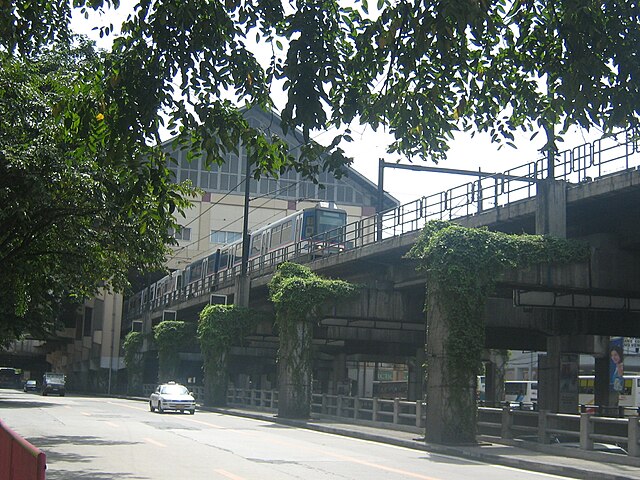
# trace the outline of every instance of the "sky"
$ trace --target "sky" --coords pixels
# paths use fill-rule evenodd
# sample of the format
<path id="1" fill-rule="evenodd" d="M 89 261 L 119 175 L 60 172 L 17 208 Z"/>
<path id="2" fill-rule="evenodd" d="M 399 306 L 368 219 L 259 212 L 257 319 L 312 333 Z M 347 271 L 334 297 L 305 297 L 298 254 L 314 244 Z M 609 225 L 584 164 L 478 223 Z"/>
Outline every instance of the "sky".
<path id="1" fill-rule="evenodd" d="M 540 133 L 533 142 L 529 140 L 531 134 L 515 133 L 515 149 L 505 145 L 502 149 L 498 149 L 498 145 L 492 144 L 488 134 L 477 134 L 473 139 L 469 134 L 461 133 L 455 136 L 451 142 L 447 160 L 439 163 L 437 167 L 498 173 L 537 160 L 540 156 L 539 149 L 544 145 L 544 133 Z M 385 168 L 384 177 L 384 189 L 403 204 L 472 181 L 475 177 L 429 172 L 422 172 Z M 386 162 L 400 162 L 406 164 L 410 162 L 397 155 L 388 155 L 385 150 L 392 140 L 391 134 L 382 130 L 375 132 L 370 127 L 351 125 L 353 142 L 341 144 L 347 155 L 354 159 L 353 168 L 377 185 L 378 179 L 378 163 L 380 158 L 384 158 Z M 129 0 L 122 0 L 120 9 L 102 15 L 92 14 L 88 21 L 76 10 L 72 22 L 72 26 L 76 32 L 84 34 L 95 40 L 99 47 L 109 48 L 113 37 L 101 38 L 94 27 L 112 25 L 117 28 L 126 17 L 136 2 Z M 600 136 L 598 132 L 590 132 L 574 129 L 568 133 L 560 149 L 572 148 L 592 140 Z M 286 100 L 285 95 L 277 83 L 272 93 L 276 105 L 282 109 Z M 321 144 L 330 142 L 336 132 L 315 132 L 312 137 Z M 418 165 L 437 166 L 432 162 L 418 163 Z M 258 47 L 256 54 L 259 60 L 261 54 Z"/>

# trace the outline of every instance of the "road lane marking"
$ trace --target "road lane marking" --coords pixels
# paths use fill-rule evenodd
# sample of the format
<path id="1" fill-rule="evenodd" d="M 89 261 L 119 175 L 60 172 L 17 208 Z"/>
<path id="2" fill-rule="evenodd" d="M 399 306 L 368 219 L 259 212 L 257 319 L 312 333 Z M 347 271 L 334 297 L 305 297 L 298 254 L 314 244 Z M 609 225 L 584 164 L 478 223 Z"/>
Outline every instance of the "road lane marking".
<path id="1" fill-rule="evenodd" d="M 124 407 L 140 411 L 148 411 L 148 408 L 146 408 L 136 407 L 120 403 L 114 402 L 106 402 L 109 404 Z"/>
<path id="2" fill-rule="evenodd" d="M 146 436 L 143 440 L 159 447 L 166 447 L 166 445 L 154 440 L 150 438 L 146 438 Z"/>
<path id="3" fill-rule="evenodd" d="M 245 480 L 244 477 L 241 477 L 221 469 L 215 469 L 214 472 L 219 474 L 227 478 L 234 480 Z"/>
<path id="4" fill-rule="evenodd" d="M 392 473 L 395 473 L 422 480 L 443 480 L 440 478 L 427 476 L 404 470 L 386 466 L 348 456 L 343 455 L 330 452 L 323 449 L 302 446 L 299 444 L 275 438 L 271 438 L 269 442 L 305 450 L 318 453 L 340 460 L 374 468 Z"/>
<path id="5" fill-rule="evenodd" d="M 90 413 L 85 412 L 81 412 L 82 415 L 87 416 L 92 416 L 92 414 Z"/>
<path id="6" fill-rule="evenodd" d="M 119 428 L 119 425 L 109 421 L 104 421 L 105 424 L 115 428 Z"/>
<path id="7" fill-rule="evenodd" d="M 218 429 L 224 429 L 224 427 L 214 424 L 207 422 L 202 421 L 193 419 L 191 418 L 183 418 L 186 420 L 195 423 L 207 426 Z"/>

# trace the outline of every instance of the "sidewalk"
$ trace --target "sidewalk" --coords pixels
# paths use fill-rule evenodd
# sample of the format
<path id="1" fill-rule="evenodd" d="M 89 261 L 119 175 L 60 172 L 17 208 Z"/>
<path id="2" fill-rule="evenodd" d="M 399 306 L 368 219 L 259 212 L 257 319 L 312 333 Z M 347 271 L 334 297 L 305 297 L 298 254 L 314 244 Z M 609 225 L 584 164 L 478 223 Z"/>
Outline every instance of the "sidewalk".
<path id="1" fill-rule="evenodd" d="M 421 434 L 364 425 L 348 423 L 327 417 L 298 420 L 282 419 L 273 413 L 253 411 L 233 408 L 215 408 L 199 407 L 203 410 L 261 420 L 302 428 L 415 449 L 437 454 L 443 454 L 533 471 L 575 478 L 599 480 L 613 480 L 640 479 L 640 459 L 615 454 L 596 452 L 587 452 L 576 449 L 554 445 L 541 445 L 529 442 L 500 440 L 492 437 L 479 437 L 480 444 L 465 446 L 448 446 L 433 444 L 426 444 Z"/>

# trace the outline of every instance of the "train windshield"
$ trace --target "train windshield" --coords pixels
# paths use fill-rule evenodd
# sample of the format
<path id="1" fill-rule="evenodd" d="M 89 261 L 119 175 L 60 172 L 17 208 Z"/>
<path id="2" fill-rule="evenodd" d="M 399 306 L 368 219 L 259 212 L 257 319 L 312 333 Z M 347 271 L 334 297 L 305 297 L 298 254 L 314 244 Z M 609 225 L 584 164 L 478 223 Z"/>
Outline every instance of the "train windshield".
<path id="1" fill-rule="evenodd" d="M 316 234 L 320 234 L 334 230 L 344 226 L 346 222 L 346 213 L 342 212 L 318 210 L 317 213 L 317 223 L 316 221 L 317 229 Z M 338 236 L 341 232 L 336 231 L 334 236 Z"/>

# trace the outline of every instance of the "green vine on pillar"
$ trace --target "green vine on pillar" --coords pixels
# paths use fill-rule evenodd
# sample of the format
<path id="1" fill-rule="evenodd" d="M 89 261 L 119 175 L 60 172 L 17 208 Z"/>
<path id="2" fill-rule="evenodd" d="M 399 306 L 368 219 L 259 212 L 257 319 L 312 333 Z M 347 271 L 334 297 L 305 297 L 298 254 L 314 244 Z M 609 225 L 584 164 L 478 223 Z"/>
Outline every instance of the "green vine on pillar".
<path id="1" fill-rule="evenodd" d="M 444 342 L 444 373 L 449 390 L 445 431 L 442 436 L 443 443 L 458 443 L 475 441 L 475 423 L 476 411 L 473 396 L 476 375 L 481 373 L 481 357 L 485 344 L 485 329 L 483 314 L 487 298 L 494 290 L 499 277 L 509 268 L 522 268 L 538 264 L 562 264 L 589 259 L 589 250 L 584 244 L 548 236 L 532 235 L 515 235 L 490 231 L 485 228 L 473 229 L 442 221 L 432 221 L 427 224 L 407 257 L 419 259 L 418 269 L 427 274 L 427 298 L 441 310 L 447 333 Z"/>
<path id="2" fill-rule="evenodd" d="M 278 330 L 280 344 L 278 352 L 279 376 L 279 400 L 278 415 L 288 418 L 307 418 L 310 413 L 312 362 L 312 333 L 313 323 L 321 317 L 321 307 L 331 300 L 336 301 L 352 295 L 356 292 L 358 287 L 348 282 L 320 277 L 307 267 L 293 263 L 285 262 L 279 266 L 269 285 L 270 300 L 274 303 L 276 315 L 275 323 Z"/>
<path id="3" fill-rule="evenodd" d="M 204 372 L 205 404 L 212 406 L 224 406 L 226 402 L 226 395 L 229 375 L 228 371 L 229 351 L 232 345 L 241 344 L 244 337 L 252 331 L 263 315 L 251 309 L 234 305 L 209 305 L 200 312 L 197 334 L 204 360 Z"/>
<path id="4" fill-rule="evenodd" d="M 124 360 L 127 370 L 127 391 L 131 394 L 137 394 L 142 393 L 142 383 L 143 357 L 142 350 L 144 335 L 140 332 L 132 331 L 127 334 L 123 343 L 124 355 Z"/>
<path id="5" fill-rule="evenodd" d="M 192 341 L 194 337 L 193 326 L 183 321 L 177 320 L 172 320 L 161 322 L 153 328 L 154 342 L 158 349 L 159 371 L 158 375 L 160 382 L 173 381 L 177 379 L 180 361 L 179 352 Z"/>

